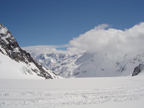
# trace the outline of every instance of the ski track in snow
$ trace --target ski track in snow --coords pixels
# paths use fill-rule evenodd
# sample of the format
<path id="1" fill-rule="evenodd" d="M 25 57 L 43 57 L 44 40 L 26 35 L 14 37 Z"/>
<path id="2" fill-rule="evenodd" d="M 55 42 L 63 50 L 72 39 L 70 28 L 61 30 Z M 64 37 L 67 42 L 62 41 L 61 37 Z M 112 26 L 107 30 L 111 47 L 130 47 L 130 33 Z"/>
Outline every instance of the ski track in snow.
<path id="1" fill-rule="evenodd" d="M 126 101 L 139 100 L 144 99 L 144 84 L 140 84 L 142 85 L 133 86 L 129 86 L 117 87 L 100 89 L 82 90 L 41 90 L 23 89 L 10 89 L 6 88 L 0 89 L 0 107 L 3 108 L 12 108 L 24 106 L 27 107 L 42 108 L 46 107 L 47 108 L 61 108 L 65 106 L 80 105 L 81 105 L 100 104 L 110 102 L 122 102 Z"/>

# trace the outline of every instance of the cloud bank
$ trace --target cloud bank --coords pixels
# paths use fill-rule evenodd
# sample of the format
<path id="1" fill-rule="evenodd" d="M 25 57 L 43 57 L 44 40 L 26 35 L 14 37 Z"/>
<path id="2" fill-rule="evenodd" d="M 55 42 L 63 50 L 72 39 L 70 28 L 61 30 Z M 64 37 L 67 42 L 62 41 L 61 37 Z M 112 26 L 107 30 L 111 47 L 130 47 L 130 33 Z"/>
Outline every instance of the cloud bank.
<path id="1" fill-rule="evenodd" d="M 113 54 L 117 55 L 133 54 L 144 53 L 144 22 L 142 22 L 140 23 L 135 25 L 131 28 L 123 30 L 122 30 L 111 28 L 107 24 L 103 24 L 99 25 L 83 34 L 82 34 L 79 36 L 70 41 L 69 44 L 65 45 L 45 45 L 26 47 L 22 48 L 24 49 L 31 52 L 31 50 L 34 51 L 42 50 L 42 52 L 46 52 L 51 53 L 60 51 L 61 52 L 66 51 L 64 50 L 59 50 L 63 48 L 67 48 L 67 52 L 68 52 L 72 54 L 79 53 L 87 51 L 93 53 L 97 52 L 103 54 Z"/>
<path id="2" fill-rule="evenodd" d="M 122 53 L 126 54 L 131 53 L 135 53 L 144 52 L 144 22 L 142 22 L 136 25 L 131 28 L 123 30 L 113 29 L 115 28 L 110 28 L 109 25 L 105 24 L 102 24 L 97 26 L 93 29 L 86 32 L 87 33 L 82 34 L 76 38 L 75 38 L 69 42 L 70 45 L 79 49 L 80 50 L 85 50 L 91 52 L 100 52 L 113 54 Z"/>

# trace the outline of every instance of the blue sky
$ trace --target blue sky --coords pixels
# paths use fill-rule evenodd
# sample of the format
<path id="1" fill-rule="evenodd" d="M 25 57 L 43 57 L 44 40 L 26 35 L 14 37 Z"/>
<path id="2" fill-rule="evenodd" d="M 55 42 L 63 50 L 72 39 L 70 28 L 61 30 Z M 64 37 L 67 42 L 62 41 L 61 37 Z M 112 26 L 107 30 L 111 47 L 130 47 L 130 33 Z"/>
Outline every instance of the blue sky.
<path id="1" fill-rule="evenodd" d="M 39 45 L 63 45 L 68 44 L 70 40 L 71 40 L 75 37 L 77 37 L 81 34 L 83 34 L 88 31 L 101 24 L 108 24 L 110 27 L 123 30 L 127 28 L 127 29 L 133 27 L 134 25 L 144 21 L 144 0 L 0 0 L 0 23 L 1 23 L 7 27 L 16 39 L 21 47 Z"/>

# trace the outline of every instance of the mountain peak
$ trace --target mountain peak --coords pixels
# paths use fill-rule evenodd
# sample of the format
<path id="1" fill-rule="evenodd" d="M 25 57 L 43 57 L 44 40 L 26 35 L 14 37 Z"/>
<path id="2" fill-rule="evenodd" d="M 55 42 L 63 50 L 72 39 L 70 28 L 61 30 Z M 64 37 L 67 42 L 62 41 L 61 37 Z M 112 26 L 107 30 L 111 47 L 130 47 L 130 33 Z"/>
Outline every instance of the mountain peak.
<path id="1" fill-rule="evenodd" d="M 0 52 L 5 55 L 9 56 L 11 59 L 16 61 L 17 62 L 22 62 L 26 64 L 26 65 L 30 67 L 30 70 L 34 72 L 39 76 L 43 77 L 47 79 L 51 79 L 56 78 L 58 77 L 56 75 L 51 72 L 53 71 L 48 70 L 37 63 L 38 62 L 34 60 L 29 53 L 28 54 L 25 50 L 21 49 L 21 48 L 15 39 L 10 32 L 4 25 L 0 24 Z M 33 64 L 33 66 L 29 66 L 31 65 Z"/>

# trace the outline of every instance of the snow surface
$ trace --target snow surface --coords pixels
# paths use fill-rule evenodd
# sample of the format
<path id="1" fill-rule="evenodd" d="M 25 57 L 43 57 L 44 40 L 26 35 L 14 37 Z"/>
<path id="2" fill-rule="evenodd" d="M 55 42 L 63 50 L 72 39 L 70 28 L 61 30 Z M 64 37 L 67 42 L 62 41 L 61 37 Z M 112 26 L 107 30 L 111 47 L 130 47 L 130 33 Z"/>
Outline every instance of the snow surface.
<path id="1" fill-rule="evenodd" d="M 37 76 L 37 74 L 33 72 L 32 72 L 31 68 L 32 68 L 35 69 L 36 67 L 34 64 L 30 63 L 31 64 L 27 65 L 25 63 L 21 62 L 17 62 L 14 60 L 13 60 L 9 57 L 8 56 L 1 53 L 0 54 L 0 79 L 45 79 L 39 76 Z M 31 67 L 28 65 L 33 65 Z"/>
<path id="2" fill-rule="evenodd" d="M 132 77 L 112 77 L 90 78 L 82 78 L 74 79 L 76 78 L 67 79 L 45 80 L 12 80 L 0 79 L 0 107 L 3 108 L 97 108 L 95 107 L 102 108 L 143 108 L 144 102 L 144 73 L 142 73 L 138 76 Z"/>

